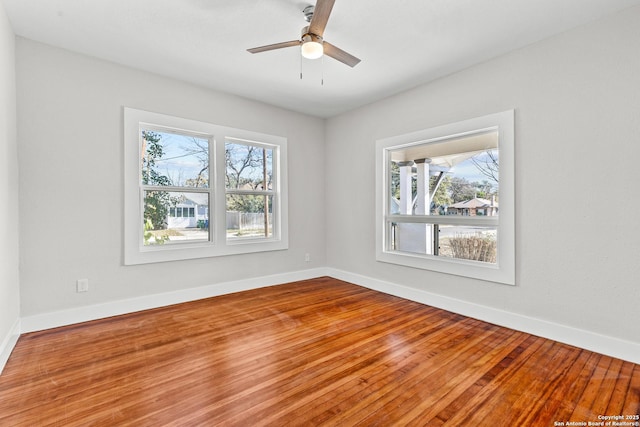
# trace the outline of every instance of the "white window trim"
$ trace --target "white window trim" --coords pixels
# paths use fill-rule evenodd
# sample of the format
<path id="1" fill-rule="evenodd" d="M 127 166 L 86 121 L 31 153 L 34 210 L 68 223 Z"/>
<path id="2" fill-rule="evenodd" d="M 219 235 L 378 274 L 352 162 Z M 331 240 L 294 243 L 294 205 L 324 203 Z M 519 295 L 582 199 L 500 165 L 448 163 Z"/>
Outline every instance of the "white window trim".
<path id="1" fill-rule="evenodd" d="M 514 110 L 502 112 L 383 139 L 376 141 L 376 260 L 384 262 L 511 285 L 515 285 L 515 184 L 514 161 Z M 497 221 L 498 239 L 498 251 L 496 264 L 494 264 L 394 251 L 388 248 L 388 222 L 411 222 L 435 224 L 442 223 L 452 224 L 457 223 L 471 225 L 468 219 L 443 216 L 391 215 L 389 211 L 390 204 L 388 187 L 390 178 L 388 171 L 389 152 L 410 145 L 437 142 L 470 133 L 474 133 L 484 129 L 498 129 L 498 144 L 500 159 L 499 169 L 500 177 L 500 213 Z M 496 220 L 492 218 L 474 218 L 473 224 L 496 226 Z"/>
<path id="2" fill-rule="evenodd" d="M 124 265 L 131 265 L 231 255 L 266 251 L 283 250 L 288 249 L 288 233 L 287 138 L 217 125 L 209 123 L 124 107 Z M 210 139 L 210 153 L 217 162 L 210 162 L 210 174 L 212 184 L 208 190 L 198 189 L 210 193 L 210 211 L 209 215 L 210 241 L 206 242 L 182 243 L 178 245 L 160 245 L 151 247 L 143 245 L 143 223 L 141 183 L 139 162 L 141 145 L 140 136 L 141 125 L 145 127 L 170 129 L 179 133 L 194 134 Z M 275 196 L 273 202 L 274 220 L 272 237 L 256 239 L 226 240 L 226 214 L 225 169 L 224 160 L 220 165 L 220 160 L 225 158 L 225 138 L 231 138 L 249 143 L 253 145 L 267 146 L 274 149 L 273 169 L 274 173 L 273 192 Z M 191 192 L 191 188 L 180 187 L 176 190 L 172 187 L 166 187 L 170 190 Z"/>

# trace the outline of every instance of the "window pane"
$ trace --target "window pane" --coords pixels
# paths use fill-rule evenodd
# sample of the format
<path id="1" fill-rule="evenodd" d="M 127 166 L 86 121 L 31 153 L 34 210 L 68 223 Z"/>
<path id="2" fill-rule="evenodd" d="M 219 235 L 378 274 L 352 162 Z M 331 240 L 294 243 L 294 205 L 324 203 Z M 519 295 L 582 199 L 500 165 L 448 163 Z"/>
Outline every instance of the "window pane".
<path id="1" fill-rule="evenodd" d="M 462 137 L 444 142 L 417 144 L 390 151 L 389 170 L 390 177 L 389 196 L 390 206 L 388 207 L 390 214 L 425 215 L 497 216 L 499 211 L 498 201 L 499 183 L 499 153 L 497 147 L 497 131 L 472 136 Z"/>
<path id="2" fill-rule="evenodd" d="M 390 250 L 425 255 L 434 255 L 444 257 L 485 262 L 495 264 L 497 257 L 497 227 L 491 227 L 423 224 L 419 223 L 391 223 L 390 228 Z"/>
<path id="3" fill-rule="evenodd" d="M 144 191 L 144 228 L 143 237 L 144 245 L 178 244 L 186 242 L 203 241 L 209 241 L 209 197 L 207 193 L 156 191 Z"/>
<path id="4" fill-rule="evenodd" d="M 143 129 L 141 133 L 142 143 L 142 159 L 141 170 L 142 184 L 157 186 L 208 187 L 209 182 L 209 140 L 188 135 Z"/>
<path id="5" fill-rule="evenodd" d="M 434 248 L 434 228 L 433 224 L 408 223 L 392 223 L 390 231 L 390 249 L 394 251 L 405 252 L 426 255 L 435 255 Z"/>
<path id="6" fill-rule="evenodd" d="M 227 239 L 231 240 L 247 238 L 267 238 L 273 236 L 273 196 L 261 195 L 249 195 L 227 194 L 226 205 Z"/>
<path id="7" fill-rule="evenodd" d="M 227 140 L 225 146 L 226 168 L 226 173 L 225 180 L 227 189 L 258 190 L 272 190 L 273 164 L 273 149 L 260 147 L 231 140 Z"/>

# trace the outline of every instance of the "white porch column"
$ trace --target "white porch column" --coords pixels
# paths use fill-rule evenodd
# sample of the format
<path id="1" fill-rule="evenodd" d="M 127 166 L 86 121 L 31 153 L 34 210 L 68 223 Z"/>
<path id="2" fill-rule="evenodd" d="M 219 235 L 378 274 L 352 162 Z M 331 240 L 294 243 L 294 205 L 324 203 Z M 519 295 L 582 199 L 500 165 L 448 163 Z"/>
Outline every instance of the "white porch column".
<path id="1" fill-rule="evenodd" d="M 417 189 L 416 212 L 417 215 L 430 215 L 431 198 L 430 191 L 430 167 L 431 159 L 427 158 L 415 160 L 417 172 Z M 424 235 L 424 243 L 421 243 L 421 248 L 424 244 L 424 251 L 421 253 L 432 254 L 433 252 L 433 246 L 432 225 L 416 224 L 416 234 L 420 234 L 421 239 Z"/>
<path id="2" fill-rule="evenodd" d="M 430 159 L 417 159 L 415 160 L 417 172 L 417 190 L 416 213 L 418 215 L 430 215 L 430 203 L 431 199 L 429 191 L 430 178 L 429 167 Z"/>
<path id="3" fill-rule="evenodd" d="M 398 162 L 400 177 L 400 193 L 399 204 L 400 214 L 407 215 L 411 215 L 413 202 L 412 197 L 412 167 L 414 163 L 413 161 L 408 161 L 406 162 Z"/>

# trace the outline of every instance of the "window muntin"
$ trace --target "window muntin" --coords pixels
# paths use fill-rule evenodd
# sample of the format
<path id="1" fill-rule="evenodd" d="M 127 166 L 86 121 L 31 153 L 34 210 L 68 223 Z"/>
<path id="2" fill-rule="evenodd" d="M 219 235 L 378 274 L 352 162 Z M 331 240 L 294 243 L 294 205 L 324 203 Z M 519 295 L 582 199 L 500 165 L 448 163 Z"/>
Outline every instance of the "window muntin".
<path id="1" fill-rule="evenodd" d="M 286 138 L 237 129 L 133 109 L 124 108 L 125 173 L 124 256 L 125 265 L 286 249 L 288 245 L 287 204 Z M 230 182 L 226 148 L 231 148 L 241 153 L 250 149 L 260 153 L 236 176 L 245 186 L 227 186 Z M 227 208 L 244 207 L 235 211 L 254 217 L 252 223 L 261 226 L 240 229 L 240 236 L 227 237 Z M 240 203 L 227 203 L 228 196 L 238 199 Z"/>
<path id="2" fill-rule="evenodd" d="M 513 140 L 513 110 L 377 141 L 377 184 L 378 228 L 376 234 L 378 260 L 414 267 L 512 284 L 515 280 L 514 233 Z"/>

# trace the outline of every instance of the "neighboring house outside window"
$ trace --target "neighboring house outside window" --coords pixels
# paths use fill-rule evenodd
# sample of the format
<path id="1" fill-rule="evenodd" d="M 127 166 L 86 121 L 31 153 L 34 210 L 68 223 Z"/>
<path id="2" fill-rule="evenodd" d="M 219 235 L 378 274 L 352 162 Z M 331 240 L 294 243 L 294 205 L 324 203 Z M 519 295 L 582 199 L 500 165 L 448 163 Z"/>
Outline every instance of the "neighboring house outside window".
<path id="1" fill-rule="evenodd" d="M 492 195 L 490 200 L 476 197 L 472 199 L 459 202 L 448 206 L 447 210 L 447 214 L 452 215 L 475 216 L 477 215 L 482 216 L 498 216 L 498 204 L 496 201 L 496 196 Z"/>
<path id="2" fill-rule="evenodd" d="M 125 264 L 134 264 L 286 249 L 288 245 L 287 221 L 286 138 L 236 129 L 139 110 L 125 108 Z M 246 222 L 232 221 L 239 215 L 262 219 L 257 226 L 248 230 Z"/>
<path id="3" fill-rule="evenodd" d="M 178 228 L 187 229 L 191 228 L 208 229 L 208 197 L 200 197 L 196 194 L 193 194 L 176 203 L 176 205 L 169 208 L 169 214 L 167 219 L 168 229 L 174 229 Z"/>

